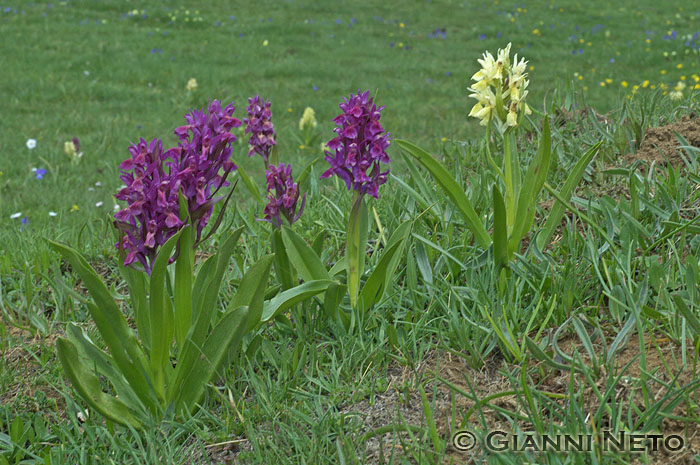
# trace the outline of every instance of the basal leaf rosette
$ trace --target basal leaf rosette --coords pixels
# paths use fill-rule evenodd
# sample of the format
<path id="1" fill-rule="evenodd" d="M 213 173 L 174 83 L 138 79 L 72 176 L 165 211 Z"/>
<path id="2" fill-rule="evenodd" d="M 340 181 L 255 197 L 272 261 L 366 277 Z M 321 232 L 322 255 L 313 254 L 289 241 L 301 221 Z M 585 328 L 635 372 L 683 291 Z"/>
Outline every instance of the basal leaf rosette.
<path id="1" fill-rule="evenodd" d="M 520 113 L 530 114 L 531 110 L 524 101 L 528 93 L 527 89 L 528 83 L 526 69 L 527 61 L 515 54 L 512 64 L 510 58 L 511 43 L 504 49 L 499 49 L 496 58 L 487 50 L 478 61 L 482 68 L 471 77 L 475 82 L 468 90 L 472 92 L 469 96 L 476 99 L 477 103 L 471 109 L 469 116 L 478 118 L 481 125 L 486 126 L 492 121 L 502 134 L 509 128 L 517 126 Z"/>

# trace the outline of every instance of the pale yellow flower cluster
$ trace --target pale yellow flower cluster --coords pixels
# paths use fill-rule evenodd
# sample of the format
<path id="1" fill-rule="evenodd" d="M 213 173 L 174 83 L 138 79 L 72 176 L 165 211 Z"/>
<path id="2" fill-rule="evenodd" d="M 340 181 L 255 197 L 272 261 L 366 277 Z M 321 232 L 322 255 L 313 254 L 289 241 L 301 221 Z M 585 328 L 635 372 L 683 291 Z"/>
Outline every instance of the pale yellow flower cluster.
<path id="1" fill-rule="evenodd" d="M 64 152 L 71 158 L 71 162 L 75 164 L 82 158 L 83 154 L 82 152 L 77 153 L 77 147 L 73 141 L 66 141 L 64 144 Z"/>
<path id="2" fill-rule="evenodd" d="M 527 61 L 515 55 L 512 64 L 510 60 L 510 43 L 503 49 L 499 49 L 496 58 L 488 51 L 483 54 L 482 59 L 477 59 L 482 68 L 472 76 L 472 80 L 476 81 L 468 90 L 472 92 L 469 97 L 475 98 L 477 102 L 470 111 L 469 115 L 480 119 L 480 124 L 486 127 L 491 119 L 502 133 L 509 127 L 516 127 L 519 111 L 529 115 L 532 111 L 524 101 L 528 93 L 527 89 L 528 83 L 526 71 Z"/>
<path id="3" fill-rule="evenodd" d="M 198 85 L 196 79 L 194 78 L 190 78 L 192 79 L 189 79 L 186 85 L 186 90 L 189 92 L 191 92 L 197 89 Z"/>
<path id="4" fill-rule="evenodd" d="M 299 128 L 302 132 L 307 127 L 315 128 L 317 126 L 317 122 L 315 118 L 315 111 L 310 107 L 306 107 L 301 118 L 299 122 Z"/>
<path id="5" fill-rule="evenodd" d="M 673 91 L 669 93 L 669 98 L 674 101 L 681 100 L 683 97 L 683 91 L 686 87 L 686 85 L 683 81 L 679 81 L 675 87 L 674 85 Z"/>

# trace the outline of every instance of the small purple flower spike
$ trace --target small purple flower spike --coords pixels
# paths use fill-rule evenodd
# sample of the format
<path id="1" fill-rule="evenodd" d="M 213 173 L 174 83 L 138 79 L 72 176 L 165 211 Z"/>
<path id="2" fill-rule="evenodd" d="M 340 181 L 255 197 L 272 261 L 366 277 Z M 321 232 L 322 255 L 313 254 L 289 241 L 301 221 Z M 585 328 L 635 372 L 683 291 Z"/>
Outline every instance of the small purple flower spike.
<path id="1" fill-rule="evenodd" d="M 273 165 L 269 166 L 266 172 L 266 177 L 268 189 L 268 203 L 264 210 L 265 216 L 265 220 L 281 229 L 282 217 L 286 218 L 287 222 L 291 225 L 298 220 L 304 210 L 306 195 L 305 193 L 303 197 L 297 213 L 297 206 L 300 195 L 298 184 L 293 181 L 292 173 L 292 169 L 290 165 L 280 164 L 277 168 Z"/>
<path id="2" fill-rule="evenodd" d="M 271 120 L 272 114 L 270 109 L 271 103 L 260 98 L 260 96 L 256 96 L 249 99 L 248 114 L 248 118 L 243 119 L 246 125 L 245 134 L 251 133 L 249 143 L 250 147 L 249 156 L 253 156 L 256 153 L 262 157 L 267 168 L 270 154 L 275 143 L 276 134 Z"/>
<path id="3" fill-rule="evenodd" d="M 377 107 L 369 96 L 369 92 L 362 93 L 359 89 L 356 95 L 351 94 L 350 99 L 344 98 L 344 102 L 339 105 L 343 113 L 334 119 L 337 126 L 333 131 L 338 135 L 327 143 L 326 159 L 332 167 L 322 174 L 321 178 L 327 178 L 335 174 L 345 181 L 348 189 L 359 191 L 360 195 L 368 194 L 378 199 L 378 187 L 385 183 L 390 170 L 380 173 L 380 163 L 388 164 L 390 160 L 386 152 L 391 138 L 389 133 L 385 132 L 379 121 L 383 107 Z"/>

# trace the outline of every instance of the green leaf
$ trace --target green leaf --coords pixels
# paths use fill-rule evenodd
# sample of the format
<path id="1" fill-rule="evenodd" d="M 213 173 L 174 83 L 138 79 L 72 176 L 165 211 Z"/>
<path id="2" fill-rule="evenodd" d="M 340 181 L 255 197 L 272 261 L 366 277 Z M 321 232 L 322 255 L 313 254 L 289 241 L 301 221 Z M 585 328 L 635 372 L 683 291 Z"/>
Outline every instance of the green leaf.
<path id="1" fill-rule="evenodd" d="M 64 370 L 64 373 L 80 396 L 89 404 L 91 408 L 98 412 L 106 418 L 119 424 L 131 426 L 136 429 L 141 429 L 141 423 L 125 404 L 118 399 L 101 391 L 99 379 L 93 373 L 81 360 L 73 343 L 63 338 L 58 338 L 56 343 L 58 356 Z"/>
<path id="2" fill-rule="evenodd" d="M 602 140 L 589 149 L 576 164 L 566 180 L 559 194 L 564 200 L 568 201 L 571 197 L 575 188 L 579 183 L 585 170 L 597 153 L 602 143 Z M 548 216 L 542 231 L 537 238 L 537 246 L 539 250 L 543 250 L 550 240 L 554 232 L 561 222 L 565 212 L 565 207 L 560 202 L 556 202 L 553 206 Z"/>
<path id="3" fill-rule="evenodd" d="M 406 221 L 399 226 L 390 238 L 377 265 L 368 278 L 363 287 L 359 296 L 360 302 L 360 308 L 364 311 L 371 307 L 375 302 L 379 302 L 385 293 L 387 288 L 393 284 L 393 276 L 399 260 L 401 257 L 406 243 L 411 231 L 412 221 Z"/>
<path id="4" fill-rule="evenodd" d="M 267 287 L 268 276 L 274 255 L 270 254 L 265 256 L 255 264 L 248 269 L 242 278 L 237 292 L 227 307 L 230 308 L 248 307 L 248 326 L 246 331 L 250 331 L 260 324 L 263 311 L 264 300 Z"/>
<path id="5" fill-rule="evenodd" d="M 356 198 L 348 220 L 346 242 L 347 272 L 348 291 L 349 293 L 351 306 L 356 309 L 360 288 L 360 280 L 364 270 L 365 259 L 368 228 L 367 208 L 362 195 L 356 196 Z"/>
<path id="6" fill-rule="evenodd" d="M 334 281 L 324 280 L 317 280 L 313 281 L 309 281 L 295 287 L 282 292 L 270 300 L 264 303 L 263 312 L 261 321 L 266 322 L 276 317 L 281 312 L 283 312 L 298 303 L 308 299 L 315 295 L 325 292 Z"/>
<path id="7" fill-rule="evenodd" d="M 236 173 L 240 176 L 249 192 L 252 194 L 256 202 L 260 204 L 263 203 L 263 198 L 258 187 L 254 181 L 250 177 L 240 164 L 236 170 Z"/>
<path id="8" fill-rule="evenodd" d="M 680 295 L 674 293 L 673 298 L 679 311 L 687 321 L 689 325 L 692 329 L 694 333 L 694 339 L 697 340 L 700 338 L 700 321 L 698 318 L 686 304 Z"/>
<path id="9" fill-rule="evenodd" d="M 192 296 L 192 288 L 194 260 L 194 253 L 192 247 L 194 230 L 190 227 L 181 234 L 178 249 L 179 251 L 175 266 L 174 307 L 174 325 L 175 339 L 178 347 L 180 349 L 192 324 L 193 303 Z M 186 208 L 186 201 L 181 193 L 180 207 L 181 211 Z"/>
<path id="10" fill-rule="evenodd" d="M 347 256 L 344 256 L 338 260 L 331 268 L 328 272 L 331 277 L 335 277 L 339 274 L 347 271 Z"/>
<path id="11" fill-rule="evenodd" d="M 94 344 L 80 327 L 73 323 L 69 323 L 66 328 L 66 332 L 68 340 L 73 343 L 81 358 L 93 365 L 97 370 L 111 382 L 119 398 L 132 409 L 145 411 L 143 404 L 135 393 L 122 373 L 116 368 L 112 357 L 103 351 Z M 91 303 L 88 305 L 95 305 Z"/>
<path id="12" fill-rule="evenodd" d="M 233 347 L 239 347 L 242 338 L 245 333 L 249 315 L 247 308 L 243 307 L 228 312 L 214 328 L 204 344 L 199 354 L 197 363 L 193 364 L 188 372 L 184 377 L 184 384 L 176 391 L 179 395 L 176 404 L 176 411 L 181 411 L 184 407 L 188 412 L 201 399 L 206 385 L 211 380 L 229 351 Z"/>
<path id="13" fill-rule="evenodd" d="M 328 272 L 318 256 L 311 247 L 308 246 L 305 241 L 290 228 L 286 226 L 282 226 L 282 239 L 292 264 L 299 273 L 304 281 L 323 280 L 330 280 L 331 278 Z"/>
<path id="14" fill-rule="evenodd" d="M 187 225 L 167 240 L 158 253 L 151 271 L 150 288 L 150 306 L 152 330 L 151 350 L 150 354 L 151 368 L 154 377 L 152 381 L 157 394 L 160 399 L 165 399 L 165 376 L 166 366 L 169 362 L 170 348 L 172 343 L 174 326 L 172 302 L 165 291 L 166 287 L 165 281 L 167 268 L 173 249 L 183 232 L 189 232 L 190 225 Z"/>
<path id="15" fill-rule="evenodd" d="M 324 228 L 323 230 L 319 231 L 312 243 L 311 247 L 314 251 L 319 257 L 322 255 L 323 247 L 323 243 L 325 239 L 327 232 Z"/>
<path id="16" fill-rule="evenodd" d="M 497 186 L 494 184 L 493 189 L 494 227 L 493 232 L 493 243 L 494 261 L 496 268 L 496 274 L 497 276 L 502 267 L 506 265 L 508 260 L 507 236 L 506 223 L 506 211 L 503 198 Z"/>
<path id="17" fill-rule="evenodd" d="M 573 366 L 564 364 L 557 362 L 543 351 L 540 348 L 530 337 L 526 335 L 525 338 L 526 346 L 529 351 L 534 357 L 536 359 L 544 362 L 554 368 L 565 371 L 570 371 Z"/>
<path id="18" fill-rule="evenodd" d="M 425 247 L 422 242 L 415 242 L 415 257 L 416 263 L 423 279 L 426 284 L 433 285 L 433 275 L 431 265 Z"/>
<path id="19" fill-rule="evenodd" d="M 485 249 L 491 245 L 491 238 L 477 215 L 464 191 L 454 179 L 442 165 L 428 153 L 416 146 L 406 141 L 397 139 L 395 141 L 401 148 L 414 157 L 429 171 L 438 185 L 442 188 L 465 219 L 467 226 L 473 233 L 477 242 Z"/>
<path id="20" fill-rule="evenodd" d="M 126 281 L 134 314 L 138 335 L 146 351 L 150 351 L 151 330 L 150 319 L 146 289 L 146 274 L 131 267 L 124 267 L 123 262 L 119 259 L 119 271 Z"/>
<path id="21" fill-rule="evenodd" d="M 80 254 L 70 247 L 53 241 L 49 241 L 52 248 L 60 253 L 71 265 L 81 278 L 96 305 L 89 305 L 88 310 L 121 373 L 125 376 L 134 391 L 145 405 L 152 405 L 156 403 L 151 386 L 147 378 L 147 371 L 148 363 L 136 336 L 128 326 L 124 317 L 105 285 L 94 270 Z"/>
<path id="22" fill-rule="evenodd" d="M 345 285 L 335 282 L 328 285 L 323 301 L 325 311 L 330 319 L 339 319 L 341 323 L 345 324 L 346 328 L 348 328 L 349 320 L 342 310 L 339 313 L 339 306 L 346 294 L 347 288 Z"/>
<path id="23" fill-rule="evenodd" d="M 538 198 L 542 189 L 548 173 L 551 161 L 551 136 L 548 117 L 545 115 L 542 133 L 540 137 L 538 151 L 536 155 L 529 165 L 518 200 L 515 224 L 508 243 L 509 253 L 512 254 L 519 251 L 519 246 L 522 239 L 528 232 L 534 220 Z"/>
<path id="24" fill-rule="evenodd" d="M 313 160 L 308 164 L 306 166 L 302 171 L 297 178 L 297 182 L 298 186 L 302 186 L 303 183 L 311 172 L 311 168 L 317 163 L 324 158 L 323 156 L 319 156 Z"/>
<path id="25" fill-rule="evenodd" d="M 216 310 L 216 305 L 223 277 L 228 267 L 231 256 L 245 227 L 240 227 L 229 236 L 220 247 L 217 253 L 208 260 L 199 271 L 195 283 L 195 288 L 193 292 L 194 310 L 194 323 L 190 331 L 192 340 L 197 346 L 201 345 L 208 330 Z M 203 293 L 200 288 L 204 289 Z"/>
<path id="26" fill-rule="evenodd" d="M 280 229 L 274 228 L 271 234 L 271 239 L 272 251 L 275 255 L 274 264 L 276 273 L 278 278 L 281 282 L 283 289 L 289 289 L 293 287 L 297 284 L 294 270 L 289 260 L 282 238 Z"/>

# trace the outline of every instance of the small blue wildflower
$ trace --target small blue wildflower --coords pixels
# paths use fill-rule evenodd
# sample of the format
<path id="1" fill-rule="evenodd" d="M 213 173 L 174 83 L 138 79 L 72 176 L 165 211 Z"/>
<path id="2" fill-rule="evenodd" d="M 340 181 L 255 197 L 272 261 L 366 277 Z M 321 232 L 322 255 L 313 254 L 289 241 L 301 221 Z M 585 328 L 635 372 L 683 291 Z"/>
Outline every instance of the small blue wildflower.
<path id="1" fill-rule="evenodd" d="M 610 58 L 609 63 L 615 63 L 615 59 L 614 58 Z"/>
<path id="2" fill-rule="evenodd" d="M 318 91 L 318 86 L 314 85 L 313 88 L 314 91 Z"/>
<path id="3" fill-rule="evenodd" d="M 43 179 L 47 171 L 46 169 L 40 168 L 35 170 L 35 178 L 38 180 Z"/>
<path id="4" fill-rule="evenodd" d="M 479 40 L 485 40 L 486 38 L 486 34 L 481 34 L 478 36 Z"/>

